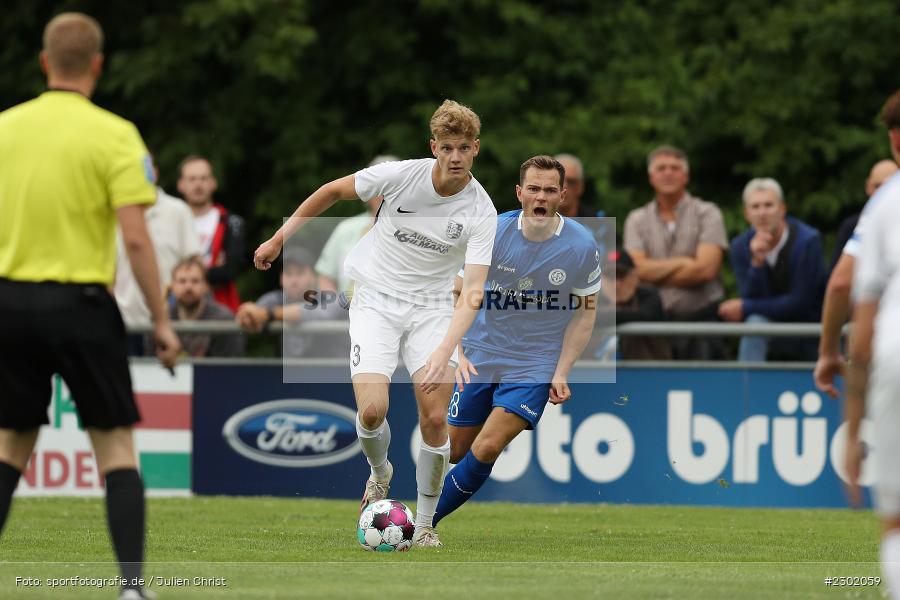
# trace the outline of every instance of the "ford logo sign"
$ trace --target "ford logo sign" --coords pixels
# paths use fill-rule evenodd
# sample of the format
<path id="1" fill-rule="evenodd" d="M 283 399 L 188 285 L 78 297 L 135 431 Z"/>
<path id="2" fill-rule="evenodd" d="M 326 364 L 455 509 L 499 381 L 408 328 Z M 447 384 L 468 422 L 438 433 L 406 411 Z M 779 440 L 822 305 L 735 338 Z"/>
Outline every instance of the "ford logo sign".
<path id="1" fill-rule="evenodd" d="M 227 420 L 223 428 L 223 436 L 234 450 L 245 457 L 261 463 L 294 468 L 315 467 L 341 462 L 356 454 L 360 449 L 355 427 L 356 412 L 346 407 L 328 402 L 306 399 L 285 399 L 261 403 L 242 409 Z"/>

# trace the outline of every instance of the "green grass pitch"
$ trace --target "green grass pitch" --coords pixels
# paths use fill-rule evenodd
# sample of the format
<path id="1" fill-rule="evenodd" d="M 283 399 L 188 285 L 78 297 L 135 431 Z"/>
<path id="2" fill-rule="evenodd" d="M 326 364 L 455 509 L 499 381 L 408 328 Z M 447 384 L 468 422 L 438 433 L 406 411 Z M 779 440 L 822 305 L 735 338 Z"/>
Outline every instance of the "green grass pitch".
<path id="1" fill-rule="evenodd" d="M 161 600 L 203 598 L 267 599 L 272 598 L 379 598 L 472 599 L 535 598 L 569 600 L 580 598 L 879 598 L 885 587 L 826 587 L 825 577 L 878 576 L 878 522 L 871 513 L 836 510 L 769 510 L 608 505 L 524 505 L 472 502 L 444 521 L 439 529 L 446 547 L 385 554 L 363 552 L 356 541 L 355 522 L 359 507 L 356 502 L 302 499 L 198 497 L 148 500 L 147 578 L 165 577 L 167 585 L 153 585 Z M 106 530 L 102 499 L 18 498 L 0 542 L 0 598 L 115 598 L 115 590 L 80 587 L 48 588 L 48 578 L 112 577 L 117 574 Z M 225 578 L 227 586 L 193 585 L 193 577 Z M 39 587 L 16 585 L 16 577 L 39 577 L 45 584 Z M 173 577 L 188 580 L 188 585 L 175 587 Z"/>

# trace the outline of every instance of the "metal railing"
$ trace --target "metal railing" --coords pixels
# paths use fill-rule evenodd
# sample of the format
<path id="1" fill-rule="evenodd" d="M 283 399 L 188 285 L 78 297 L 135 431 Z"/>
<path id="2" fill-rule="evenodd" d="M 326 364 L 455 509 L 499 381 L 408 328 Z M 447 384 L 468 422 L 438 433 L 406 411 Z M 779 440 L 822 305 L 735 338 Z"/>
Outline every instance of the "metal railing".
<path id="1" fill-rule="evenodd" d="M 819 337 L 822 330 L 820 323 L 732 323 L 710 322 L 664 322 L 637 322 L 625 324 L 609 330 L 621 336 L 729 337 L 748 336 L 785 337 Z M 300 323 L 286 326 L 280 321 L 272 322 L 264 331 L 270 333 L 280 333 L 285 330 L 294 333 L 323 334 L 347 334 L 350 321 L 344 320 Z M 234 321 L 173 321 L 173 329 L 178 333 L 211 334 L 235 333 L 244 331 Z M 128 333 L 150 333 L 154 330 L 151 325 L 128 327 Z"/>

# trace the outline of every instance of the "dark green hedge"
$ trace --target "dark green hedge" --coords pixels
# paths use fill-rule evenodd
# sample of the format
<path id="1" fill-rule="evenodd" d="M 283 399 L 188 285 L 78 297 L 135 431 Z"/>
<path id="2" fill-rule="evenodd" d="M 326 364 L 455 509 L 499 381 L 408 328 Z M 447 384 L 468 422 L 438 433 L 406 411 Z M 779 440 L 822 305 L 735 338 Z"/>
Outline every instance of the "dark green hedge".
<path id="1" fill-rule="evenodd" d="M 583 157 L 590 180 L 590 201 L 623 221 L 627 211 L 649 199 L 644 163 L 646 152 L 661 142 L 683 146 L 691 155 L 693 193 L 722 205 L 731 235 L 743 228 L 739 194 L 748 177 L 771 176 L 781 180 L 792 212 L 829 233 L 864 201 L 863 182 L 870 164 L 889 155 L 887 138 L 876 117 L 884 98 L 900 86 L 900 14 L 893 0 L 795 0 L 786 2 L 681 0 L 633 2 L 445 0 L 348 2 L 252 0 L 47 2 L 24 0 L 6 5 L 0 25 L 0 103 L 4 108 L 31 97 L 44 87 L 36 58 L 43 24 L 57 11 L 79 9 L 95 15 L 106 30 L 108 64 L 95 101 L 135 121 L 158 156 L 165 187 L 174 188 L 175 166 L 183 155 L 198 151 L 214 158 L 221 183 L 220 200 L 247 217 L 254 242 L 270 231 L 318 184 L 361 167 L 375 154 L 389 152 L 412 158 L 427 153 L 427 120 L 439 101 L 449 96 L 472 106 L 483 118 L 482 152 L 474 170 L 501 208 L 512 208 L 518 165 L 531 154 L 570 151 Z M 333 214 L 347 214 L 357 207 L 345 204 Z"/>

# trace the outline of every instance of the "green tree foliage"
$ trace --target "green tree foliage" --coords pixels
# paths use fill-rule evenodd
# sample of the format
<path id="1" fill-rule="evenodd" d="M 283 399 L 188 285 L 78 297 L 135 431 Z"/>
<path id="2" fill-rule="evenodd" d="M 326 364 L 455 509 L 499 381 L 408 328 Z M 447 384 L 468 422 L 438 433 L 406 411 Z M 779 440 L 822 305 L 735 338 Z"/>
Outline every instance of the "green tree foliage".
<path id="1" fill-rule="evenodd" d="M 219 199 L 249 220 L 251 244 L 270 232 L 309 193 L 325 181 L 364 166 L 373 155 L 387 152 L 406 157 L 426 156 L 429 114 L 447 96 L 471 105 L 483 118 L 482 152 L 474 169 L 501 209 L 513 208 L 518 164 L 533 154 L 566 151 L 582 156 L 590 179 L 589 202 L 623 222 L 628 211 L 650 199 L 645 170 L 645 154 L 660 142 L 683 146 L 691 157 L 693 193 L 722 205 L 731 235 L 744 228 L 739 193 L 750 176 L 773 176 L 782 182 L 791 212 L 831 234 L 841 216 L 857 210 L 864 200 L 863 182 L 870 164 L 890 155 L 885 134 L 876 117 L 883 100 L 900 85 L 899 13 L 893 0 L 817 0 L 761 1 L 648 0 L 527 2 L 522 0 L 438 0 L 367 2 L 294 0 L 66 1 L 22 0 L 7 7 L 0 28 L 5 41 L 0 53 L 0 104 L 4 108 L 33 96 L 43 88 L 36 58 L 42 27 L 49 17 L 64 10 L 82 10 L 97 17 L 106 30 L 107 69 L 95 101 L 135 121 L 156 153 L 166 188 L 174 188 L 176 164 L 187 153 L 200 152 L 213 158 L 220 181 Z M 358 205 L 343 202 L 330 215 L 357 212 Z"/>

